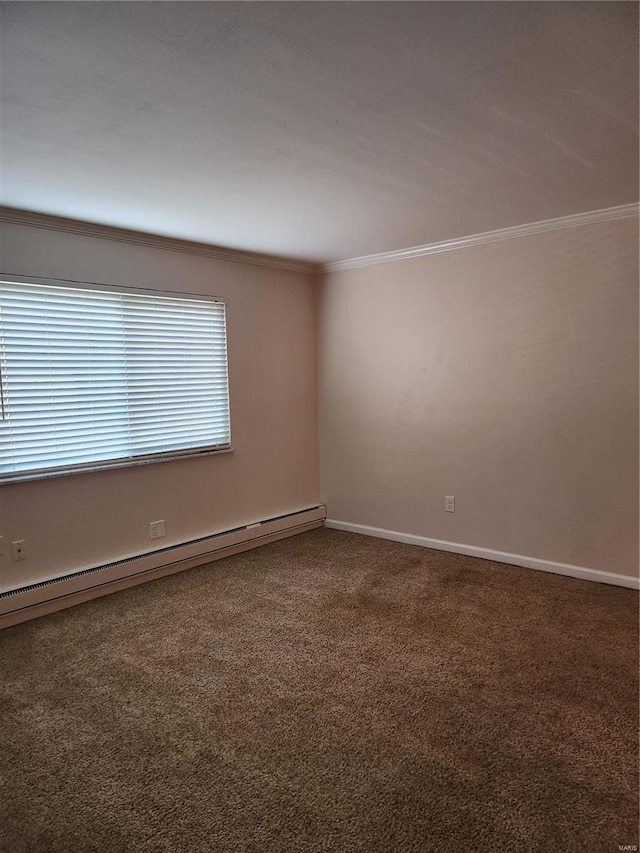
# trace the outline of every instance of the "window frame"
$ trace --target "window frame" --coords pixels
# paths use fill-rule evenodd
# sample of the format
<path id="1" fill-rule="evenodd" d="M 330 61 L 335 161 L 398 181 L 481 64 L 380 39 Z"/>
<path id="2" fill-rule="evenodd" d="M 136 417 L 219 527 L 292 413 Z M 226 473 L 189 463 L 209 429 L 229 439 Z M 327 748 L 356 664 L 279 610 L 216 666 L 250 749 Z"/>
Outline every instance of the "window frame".
<path id="1" fill-rule="evenodd" d="M 110 284 L 98 282 L 80 280 L 47 278 L 0 272 L 0 280 L 16 284 L 46 285 L 81 290 L 107 291 L 111 292 L 213 302 L 223 304 L 225 314 L 225 348 L 227 372 L 227 385 L 229 405 L 229 442 L 224 444 L 145 454 L 117 459 L 80 463 L 52 468 L 44 468 L 18 472 L 0 473 L 0 487 L 21 482 L 54 478 L 78 474 L 142 466 L 158 463 L 230 453 L 234 451 L 231 409 L 231 373 L 229 361 L 227 299 L 200 293 L 173 291 L 156 288 Z M 2 381 L 2 375 L 0 370 L 0 388 Z"/>

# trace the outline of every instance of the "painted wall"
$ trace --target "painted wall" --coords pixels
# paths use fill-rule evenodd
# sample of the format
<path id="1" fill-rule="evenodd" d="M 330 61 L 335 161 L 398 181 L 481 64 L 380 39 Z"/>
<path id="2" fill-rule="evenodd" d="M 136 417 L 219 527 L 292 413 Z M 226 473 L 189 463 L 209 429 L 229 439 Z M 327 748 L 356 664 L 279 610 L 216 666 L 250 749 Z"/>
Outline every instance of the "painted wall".
<path id="1" fill-rule="evenodd" d="M 318 321 L 322 486 L 329 518 L 633 576 L 638 570 L 638 222 L 633 219 L 579 227 L 326 275 L 318 294 Z M 443 512 L 444 494 L 456 496 L 456 513 Z"/>
<path id="2" fill-rule="evenodd" d="M 234 453 L 0 486 L 0 531 L 5 543 L 24 538 L 27 560 L 13 564 L 7 548 L 0 562 L 0 580 L 3 590 L 150 549 L 148 522 L 164 517 L 167 537 L 154 545 L 163 546 L 304 508 L 319 503 L 319 476 L 313 278 L 308 275 L 38 228 L 3 224 L 1 259 L 2 272 L 217 295 L 227 300 L 231 409 Z"/>

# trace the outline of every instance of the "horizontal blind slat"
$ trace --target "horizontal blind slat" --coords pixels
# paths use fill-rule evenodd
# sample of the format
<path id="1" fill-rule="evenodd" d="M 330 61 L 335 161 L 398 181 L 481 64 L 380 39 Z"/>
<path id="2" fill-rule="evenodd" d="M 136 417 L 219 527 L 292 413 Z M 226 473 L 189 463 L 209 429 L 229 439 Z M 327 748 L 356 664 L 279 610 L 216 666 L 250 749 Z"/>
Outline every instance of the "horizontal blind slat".
<path id="1" fill-rule="evenodd" d="M 3 381 L 5 419 L 0 422 L 0 475 L 33 470 L 49 470 L 70 465 L 126 459 L 202 447 L 229 446 L 230 430 L 225 306 L 222 302 L 196 298 L 126 293 L 79 286 L 39 284 L 0 281 L 0 365 Z"/>

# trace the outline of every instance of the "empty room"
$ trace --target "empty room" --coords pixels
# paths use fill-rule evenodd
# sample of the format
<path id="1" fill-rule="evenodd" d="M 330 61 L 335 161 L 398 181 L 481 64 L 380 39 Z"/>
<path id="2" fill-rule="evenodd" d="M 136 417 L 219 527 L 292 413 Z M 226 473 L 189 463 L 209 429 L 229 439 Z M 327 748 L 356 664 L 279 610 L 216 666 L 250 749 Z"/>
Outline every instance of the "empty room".
<path id="1" fill-rule="evenodd" d="M 638 304 L 638 3 L 614 2 L 59 2 L 0 4 L 0 853 L 549 853 L 638 851 L 639 329 Z"/>

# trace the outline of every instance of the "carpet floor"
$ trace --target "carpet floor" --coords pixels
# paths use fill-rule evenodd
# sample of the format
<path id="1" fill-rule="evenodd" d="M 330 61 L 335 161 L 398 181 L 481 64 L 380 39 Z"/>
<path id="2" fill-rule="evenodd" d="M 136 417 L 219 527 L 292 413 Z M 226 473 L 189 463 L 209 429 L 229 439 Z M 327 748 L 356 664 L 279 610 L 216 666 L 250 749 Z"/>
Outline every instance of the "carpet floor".
<path id="1" fill-rule="evenodd" d="M 341 532 L 320 529 L 1 631 L 2 705 L 0 848 L 8 853 L 281 853 L 447 851 L 617 852 L 619 845 L 638 845 L 638 595 L 632 591 Z"/>

